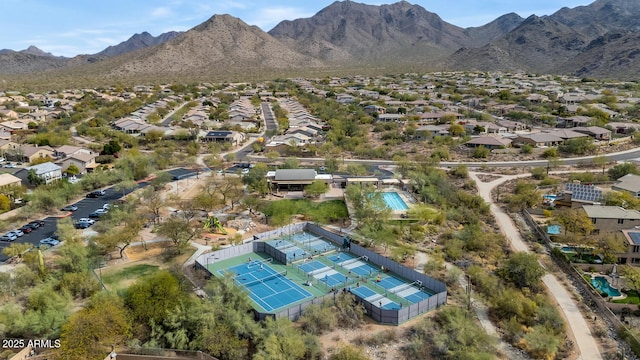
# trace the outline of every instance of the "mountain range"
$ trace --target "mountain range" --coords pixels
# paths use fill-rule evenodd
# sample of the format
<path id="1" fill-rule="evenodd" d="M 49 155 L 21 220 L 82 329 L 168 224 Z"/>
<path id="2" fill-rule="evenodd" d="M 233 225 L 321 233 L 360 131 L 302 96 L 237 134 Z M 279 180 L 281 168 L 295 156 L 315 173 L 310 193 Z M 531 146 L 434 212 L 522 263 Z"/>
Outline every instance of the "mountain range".
<path id="1" fill-rule="evenodd" d="M 22 51 L 0 50 L 0 74 L 45 74 L 49 77 L 79 75 L 104 79 L 145 78 L 164 79 L 187 77 L 191 79 L 242 78 L 265 78 L 273 74 L 341 71 L 362 72 L 370 68 L 424 70 L 523 71 L 533 73 L 569 74 L 577 76 L 633 80 L 640 75 L 640 61 L 635 60 L 640 53 L 640 7 L 635 0 L 597 0 L 589 5 L 561 9 L 549 16 L 531 16 L 525 19 L 514 13 L 506 14 L 483 26 L 464 28 L 445 22 L 436 14 L 405 1 L 387 5 L 370 5 L 349 1 L 336 1 L 309 18 L 282 21 L 268 32 L 229 15 L 215 15 L 201 24 L 185 32 L 170 32 L 154 37 L 148 33 L 136 34 L 126 41 L 91 55 L 80 55 L 73 58 L 56 57 L 33 47 Z"/>

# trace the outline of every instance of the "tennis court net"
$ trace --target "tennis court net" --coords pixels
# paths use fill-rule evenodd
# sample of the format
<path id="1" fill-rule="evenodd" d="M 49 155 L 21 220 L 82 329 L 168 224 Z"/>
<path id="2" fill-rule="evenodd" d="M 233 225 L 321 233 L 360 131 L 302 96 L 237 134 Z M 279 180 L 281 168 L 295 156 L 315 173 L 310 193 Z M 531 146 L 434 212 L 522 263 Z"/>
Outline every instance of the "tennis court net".
<path id="1" fill-rule="evenodd" d="M 236 280 L 237 283 L 242 286 L 246 288 L 250 287 L 256 284 L 263 283 L 267 281 L 272 280 L 277 278 L 281 278 L 286 277 L 287 273 L 287 271 L 286 270 L 281 272 L 268 275 L 268 276 L 258 279 L 244 283 L 240 282 Z"/>
<path id="2" fill-rule="evenodd" d="M 346 260 L 340 263 L 340 266 L 344 267 L 351 264 L 355 263 L 364 258 L 362 257 L 357 257 L 359 258 L 355 258 L 347 260 Z"/>
<path id="3" fill-rule="evenodd" d="M 259 266 L 262 264 L 271 262 L 274 260 L 271 258 L 267 258 L 269 259 L 259 260 L 251 260 L 247 266 L 247 268 L 252 268 L 258 266 Z"/>
<path id="4" fill-rule="evenodd" d="M 394 294 L 396 294 L 413 287 L 414 282 L 410 284 L 402 285 L 389 291 L 390 292 Z"/>

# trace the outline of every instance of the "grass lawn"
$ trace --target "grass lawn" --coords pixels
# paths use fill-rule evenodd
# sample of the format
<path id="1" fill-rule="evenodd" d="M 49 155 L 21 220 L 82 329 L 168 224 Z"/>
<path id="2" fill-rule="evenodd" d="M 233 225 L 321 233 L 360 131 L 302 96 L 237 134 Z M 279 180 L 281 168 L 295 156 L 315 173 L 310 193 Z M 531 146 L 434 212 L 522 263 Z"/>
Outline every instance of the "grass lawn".
<path id="1" fill-rule="evenodd" d="M 341 219 L 348 218 L 348 210 L 343 200 L 333 200 L 318 202 L 311 201 L 307 199 L 286 199 L 282 200 L 267 202 L 266 201 L 260 209 L 269 217 L 269 223 L 274 226 L 286 225 L 290 220 L 292 215 L 300 214 L 306 216 L 309 220 L 321 223 L 327 223 Z"/>
<path id="2" fill-rule="evenodd" d="M 138 278 L 151 274 L 159 270 L 160 266 L 142 263 L 122 268 L 108 273 L 107 273 L 102 276 L 103 281 L 108 290 L 117 292 L 126 288 Z"/>
<path id="3" fill-rule="evenodd" d="M 626 290 L 628 291 L 623 291 L 627 296 L 626 298 L 618 300 L 614 300 L 613 303 L 635 304 L 640 304 L 640 294 L 635 290 Z"/>

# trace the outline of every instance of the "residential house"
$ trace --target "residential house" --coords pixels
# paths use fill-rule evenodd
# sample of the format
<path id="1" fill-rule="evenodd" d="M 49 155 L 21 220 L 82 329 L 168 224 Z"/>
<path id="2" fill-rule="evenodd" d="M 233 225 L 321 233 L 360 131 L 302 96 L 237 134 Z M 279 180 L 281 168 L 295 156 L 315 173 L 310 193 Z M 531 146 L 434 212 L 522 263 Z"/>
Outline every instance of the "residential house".
<path id="1" fill-rule="evenodd" d="M 497 120 L 496 124 L 507 129 L 507 131 L 511 132 L 522 131 L 527 129 L 528 127 L 527 125 L 521 122 L 508 120 Z"/>
<path id="2" fill-rule="evenodd" d="M 640 264 L 640 230 L 632 229 L 624 230 L 621 231 L 627 245 L 626 251 L 622 253 L 617 254 L 618 258 L 618 262 L 621 264 L 627 264 L 636 265 Z"/>
<path id="3" fill-rule="evenodd" d="M 12 186 L 17 186 L 21 185 L 22 181 L 20 178 L 8 173 L 3 173 L 1 174 L 0 175 L 0 189 Z"/>
<path id="4" fill-rule="evenodd" d="M 415 139 L 422 140 L 429 140 L 439 136 L 445 136 L 449 135 L 448 129 L 450 125 L 423 125 L 416 128 Z"/>
<path id="5" fill-rule="evenodd" d="M 71 165 L 75 165 L 79 171 L 80 174 L 84 174 L 88 172 L 92 172 L 98 165 L 95 161 L 99 154 L 92 152 L 87 153 L 83 152 L 77 152 L 66 157 L 61 160 L 56 161 L 56 164 L 60 165 L 64 174 Z"/>
<path id="6" fill-rule="evenodd" d="M 214 131 L 210 131 L 201 139 L 205 142 L 228 142 L 234 145 L 238 145 L 242 143 L 245 139 L 245 134 L 239 132 L 226 130 L 218 130 Z"/>
<path id="7" fill-rule="evenodd" d="M 370 115 L 372 115 L 375 113 L 379 114 L 383 114 L 386 112 L 386 108 L 381 106 L 375 105 L 368 105 L 364 107 L 364 112 Z"/>
<path id="8" fill-rule="evenodd" d="M 17 120 L 19 117 L 19 115 L 16 111 L 7 109 L 0 109 L 0 119 L 13 119 Z"/>
<path id="9" fill-rule="evenodd" d="M 563 139 L 552 134 L 542 132 L 533 133 L 521 134 L 513 139 L 513 145 L 522 145 L 526 144 L 531 145 L 537 147 L 541 147 L 545 146 L 547 147 L 552 146 L 556 146 L 561 144 L 565 141 Z"/>
<path id="10" fill-rule="evenodd" d="M 586 116 L 582 116 L 578 115 L 576 116 L 572 116 L 567 118 L 563 118 L 558 121 L 560 125 L 565 128 L 582 127 L 588 126 L 592 124 L 593 120 L 593 118 Z"/>
<path id="11" fill-rule="evenodd" d="M 5 156 L 7 159 L 19 162 L 31 163 L 39 159 L 49 158 L 53 161 L 54 155 L 54 151 L 51 147 L 47 146 L 20 145 L 14 148 L 13 147 L 5 151 Z"/>
<path id="12" fill-rule="evenodd" d="M 611 190 L 630 192 L 635 198 L 640 198 L 640 176 L 633 174 L 628 174 L 617 179 L 617 183 L 611 186 Z"/>
<path id="13" fill-rule="evenodd" d="M 18 171 L 15 175 L 19 177 L 24 181 L 28 181 L 28 175 L 29 171 L 33 170 L 37 176 L 41 178 L 47 184 L 62 179 L 62 168 L 58 165 L 51 162 L 46 162 L 44 163 L 28 167 Z"/>
<path id="14" fill-rule="evenodd" d="M 386 122 L 397 122 L 402 120 L 407 116 L 403 114 L 396 114 L 382 113 L 384 114 L 379 114 L 377 118 L 377 121 Z"/>
<path id="15" fill-rule="evenodd" d="M 603 141 L 607 141 L 611 139 L 612 132 L 609 130 L 601 127 L 595 126 L 590 126 L 586 127 L 575 127 L 571 130 L 588 135 L 596 140 Z"/>
<path id="16" fill-rule="evenodd" d="M 603 197 L 603 190 L 600 188 L 592 184 L 583 184 L 579 182 L 572 182 L 568 183 L 565 183 L 563 189 L 556 197 L 553 203 L 555 207 L 560 207 L 581 208 L 586 205 L 601 205 Z"/>
<path id="17" fill-rule="evenodd" d="M 552 130 L 545 130 L 546 133 L 554 135 L 566 141 L 567 140 L 582 138 L 588 137 L 588 135 L 586 134 L 571 130 L 567 129 L 556 129 Z"/>
<path id="18" fill-rule="evenodd" d="M 640 130 L 640 124 L 636 123 L 626 122 L 609 122 L 606 126 L 612 128 L 615 133 L 618 134 L 628 134 L 634 131 L 636 131 Z"/>
<path id="19" fill-rule="evenodd" d="M 509 147 L 511 143 L 511 139 L 491 136 L 480 136 L 471 139 L 471 140 L 465 143 L 466 146 L 472 148 L 480 147 L 484 147 L 488 149 L 499 149 Z"/>
<path id="20" fill-rule="evenodd" d="M 615 206 L 591 205 L 583 205 L 583 209 L 595 227 L 595 233 L 610 233 L 632 228 L 636 226 L 640 225 L 640 212 L 636 210 L 625 209 L 621 207 Z"/>
<path id="21" fill-rule="evenodd" d="M 28 121 L 27 121 L 23 119 L 19 120 L 13 120 L 5 121 L 0 123 L 0 129 L 2 129 L 6 131 L 12 132 L 20 130 L 27 130 L 28 128 Z"/>

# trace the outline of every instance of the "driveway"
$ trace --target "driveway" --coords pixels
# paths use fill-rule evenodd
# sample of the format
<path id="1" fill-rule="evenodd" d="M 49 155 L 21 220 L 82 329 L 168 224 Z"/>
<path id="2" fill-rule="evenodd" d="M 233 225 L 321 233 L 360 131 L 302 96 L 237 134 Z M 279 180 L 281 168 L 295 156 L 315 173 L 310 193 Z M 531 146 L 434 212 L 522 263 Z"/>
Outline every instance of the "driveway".
<path id="1" fill-rule="evenodd" d="M 568 326 L 574 335 L 580 355 L 577 359 L 586 360 L 598 360 L 602 359 L 597 343 L 590 329 L 579 308 L 567 290 L 553 274 L 547 273 L 543 278 L 543 282 L 547 287 L 551 295 L 556 301 L 566 317 Z M 483 182 L 478 178 L 479 173 L 469 172 L 470 178 L 474 180 L 478 187 L 479 194 L 491 207 L 491 211 L 494 215 L 499 226 L 502 232 L 510 243 L 511 248 L 516 251 L 530 252 L 528 246 L 521 236 L 516 226 L 511 218 L 494 203 L 494 199 L 491 196 L 491 192 L 496 186 L 513 179 L 531 176 L 528 174 L 523 174 L 504 176 L 490 182 Z"/>

